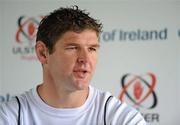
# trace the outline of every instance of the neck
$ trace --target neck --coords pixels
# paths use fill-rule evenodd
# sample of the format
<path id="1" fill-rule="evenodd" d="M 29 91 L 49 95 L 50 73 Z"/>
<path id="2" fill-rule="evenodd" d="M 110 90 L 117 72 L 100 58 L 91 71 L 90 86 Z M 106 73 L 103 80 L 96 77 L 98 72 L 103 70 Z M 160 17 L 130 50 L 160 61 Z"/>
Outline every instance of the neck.
<path id="1" fill-rule="evenodd" d="M 58 90 L 58 88 L 54 86 L 54 87 L 46 83 L 42 83 L 44 84 L 39 85 L 37 89 L 37 91 L 42 100 L 47 104 L 53 107 L 58 108 L 74 108 L 82 106 L 85 102 L 87 98 L 89 93 L 89 89 L 88 88 L 84 90 L 70 91 L 72 92 L 66 91 L 64 91 L 59 88 Z"/>

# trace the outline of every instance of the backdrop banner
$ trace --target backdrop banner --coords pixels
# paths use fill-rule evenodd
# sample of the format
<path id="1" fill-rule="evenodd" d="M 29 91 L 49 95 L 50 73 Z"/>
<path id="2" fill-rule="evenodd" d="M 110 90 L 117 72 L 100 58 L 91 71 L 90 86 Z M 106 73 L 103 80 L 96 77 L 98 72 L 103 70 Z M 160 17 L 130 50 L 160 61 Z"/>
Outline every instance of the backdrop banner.
<path id="1" fill-rule="evenodd" d="M 106 1 L 98 0 L 100 1 L 89 0 L 76 2 L 66 1 L 32 1 L 11 0 L 7 1 L 0 1 L 0 84 L 0 103 L 7 101 L 15 95 L 23 92 L 35 87 L 42 82 L 42 68 L 36 57 L 34 48 L 37 28 L 41 19 L 47 14 L 55 9 L 72 5 L 78 5 L 82 9 L 89 11 L 90 15 L 100 20 L 104 25 L 100 40 L 101 47 L 100 49 L 99 60 L 96 72 L 91 84 L 92 85 L 102 90 L 109 91 L 119 99 L 138 109 L 143 115 L 146 121 L 151 125 L 180 125 L 180 118 L 179 120 L 180 112 L 180 50 L 180 1 L 132 1 L 128 0 L 124 1 Z"/>

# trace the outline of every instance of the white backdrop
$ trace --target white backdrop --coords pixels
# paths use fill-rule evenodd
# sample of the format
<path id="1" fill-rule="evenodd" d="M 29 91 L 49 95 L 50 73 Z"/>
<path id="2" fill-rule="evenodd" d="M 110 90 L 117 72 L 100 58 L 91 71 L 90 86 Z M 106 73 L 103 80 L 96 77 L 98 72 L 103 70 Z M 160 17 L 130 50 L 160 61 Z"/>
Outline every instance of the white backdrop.
<path id="1" fill-rule="evenodd" d="M 0 5 L 0 86 L 0 102 L 6 101 L 14 95 L 30 89 L 40 83 L 42 78 L 41 66 L 35 58 L 33 47 L 35 43 L 34 37 L 35 33 L 34 29 L 38 24 L 42 16 L 55 9 L 61 6 L 67 6 L 77 4 L 80 8 L 88 10 L 92 16 L 101 20 L 104 25 L 104 30 L 101 36 L 101 45 L 99 62 L 95 76 L 92 81 L 92 85 L 104 90 L 110 91 L 113 94 L 119 98 L 121 94 L 122 100 L 135 107 L 141 111 L 148 122 L 153 125 L 180 125 L 180 119 L 178 118 L 180 109 L 180 57 L 180 35 L 178 35 L 180 28 L 180 1 L 149 1 L 145 0 L 137 1 L 132 1 L 128 0 L 124 1 L 110 1 L 104 0 L 95 1 L 82 0 L 76 3 L 69 1 L 31 1 L 15 0 L 4 1 L 0 0 Z M 122 87 L 122 84 L 126 85 L 129 84 L 126 88 Z M 153 104 L 154 104 L 154 108 L 150 108 Z M 138 106 L 134 104 L 138 102 Z M 133 78 L 136 80 L 132 82 Z"/>

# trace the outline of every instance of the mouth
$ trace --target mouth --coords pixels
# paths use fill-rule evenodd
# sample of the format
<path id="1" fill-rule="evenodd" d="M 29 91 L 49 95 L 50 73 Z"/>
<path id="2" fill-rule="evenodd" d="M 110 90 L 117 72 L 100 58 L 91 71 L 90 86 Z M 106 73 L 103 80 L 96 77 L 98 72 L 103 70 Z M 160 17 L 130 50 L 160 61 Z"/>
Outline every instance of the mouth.
<path id="1" fill-rule="evenodd" d="M 86 78 L 89 72 L 88 70 L 84 69 L 78 69 L 73 71 L 76 77 L 81 78 L 81 79 Z"/>

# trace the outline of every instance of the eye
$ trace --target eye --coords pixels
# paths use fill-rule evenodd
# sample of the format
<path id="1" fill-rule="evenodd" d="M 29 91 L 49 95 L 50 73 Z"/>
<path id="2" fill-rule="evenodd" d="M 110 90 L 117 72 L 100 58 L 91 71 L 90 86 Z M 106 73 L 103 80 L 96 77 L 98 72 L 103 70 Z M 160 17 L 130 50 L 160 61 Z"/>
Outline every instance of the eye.
<path id="1" fill-rule="evenodd" d="M 94 52 L 92 51 L 96 52 L 97 50 L 98 49 L 94 47 L 90 47 L 89 50 L 89 51 Z"/>
<path id="2" fill-rule="evenodd" d="M 68 50 L 75 50 L 79 47 L 75 46 L 69 46 L 65 48 Z"/>

